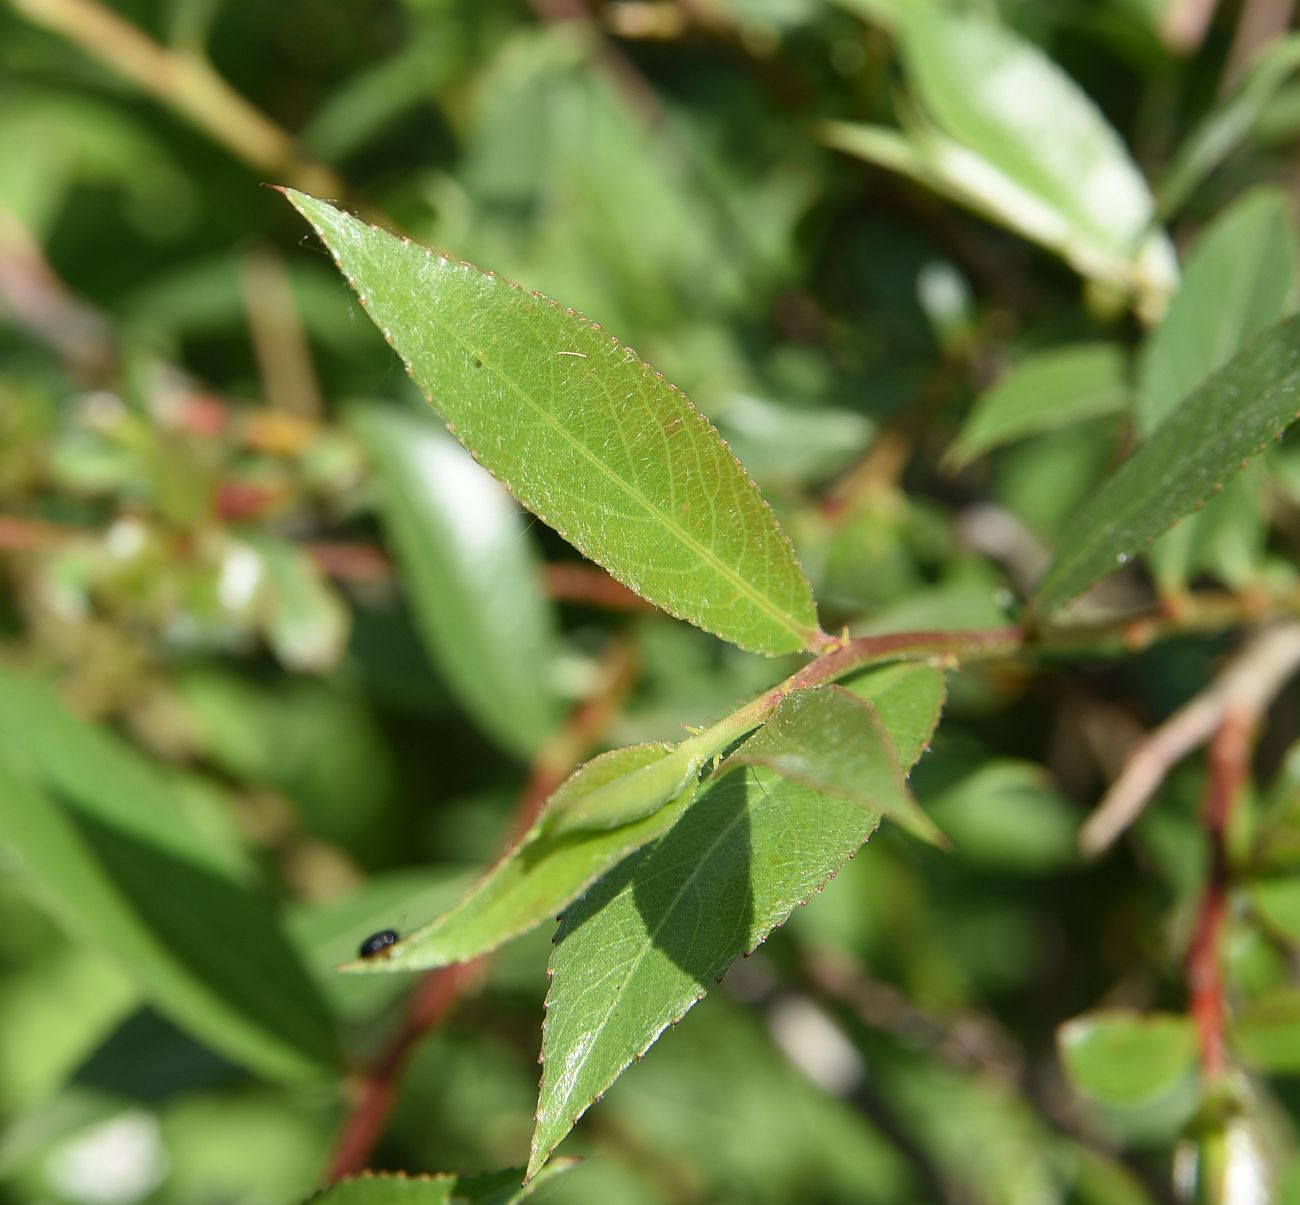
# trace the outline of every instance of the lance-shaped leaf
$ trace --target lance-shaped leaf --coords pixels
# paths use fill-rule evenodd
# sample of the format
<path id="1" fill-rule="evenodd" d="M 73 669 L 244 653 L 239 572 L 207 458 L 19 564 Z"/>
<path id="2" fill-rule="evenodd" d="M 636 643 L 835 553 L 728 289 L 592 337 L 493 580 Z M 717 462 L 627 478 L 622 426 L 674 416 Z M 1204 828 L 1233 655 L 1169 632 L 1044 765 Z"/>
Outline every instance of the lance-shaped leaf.
<path id="1" fill-rule="evenodd" d="M 463 706 L 505 747 L 527 757 L 552 731 L 560 713 L 548 684 L 555 651 L 555 619 L 541 589 L 541 568 L 529 541 L 523 515 L 502 488 L 440 429 L 430 414 L 408 414 L 394 407 L 369 406 L 356 412 L 353 419 L 378 471 L 381 515 L 397 553 L 419 631 L 430 654 Z"/>
<path id="2" fill-rule="evenodd" d="M 293 1079 L 328 1073 L 337 1061 L 336 1039 L 324 1003 L 269 907 L 198 827 L 189 824 L 163 780 L 125 745 L 69 714 L 45 688 L 8 674 L 0 674 L 0 845 L 30 891 L 70 932 L 109 954 L 169 1018 L 227 1056 L 272 1077 Z"/>
<path id="3" fill-rule="evenodd" d="M 822 641 L 810 587 L 788 542 L 755 486 L 706 419 L 631 350 L 586 319 L 541 296 L 377 229 L 308 196 L 289 190 L 286 195 L 314 227 L 411 375 L 460 440 L 532 511 L 627 586 L 665 610 L 750 650 L 773 654 L 815 647 Z"/>
<path id="4" fill-rule="evenodd" d="M 662 835 L 675 823 L 695 795 L 696 783 L 692 774 L 681 788 L 682 776 L 674 770 L 667 777 L 680 786 L 676 797 L 664 794 L 664 778 L 656 774 L 644 780 L 635 778 L 641 771 L 672 762 L 677 751 L 668 745 L 639 745 L 608 752 L 585 764 L 556 791 L 539 821 L 514 850 L 498 862 L 457 905 L 387 949 L 383 955 L 349 964 L 344 969 L 368 972 L 421 970 L 467 960 L 486 952 L 552 918 L 596 878 L 636 849 Z M 619 826 L 550 831 L 548 819 L 571 808 L 581 809 L 585 798 L 612 786 L 627 806 L 635 806 L 642 818 Z M 620 788 L 628 782 L 644 784 L 646 792 L 638 800 L 634 790 L 622 795 Z"/>
<path id="5" fill-rule="evenodd" d="M 891 817 L 918 838 L 939 846 L 950 844 L 903 784 L 896 751 L 872 705 L 839 686 L 797 691 L 784 698 L 766 725 L 731 757 L 730 764 L 762 766 L 821 794 L 838 797 Z"/>
<path id="6" fill-rule="evenodd" d="M 978 398 L 959 435 L 944 458 L 955 468 L 961 467 L 994 448 L 1085 420 L 1123 411 L 1128 401 L 1126 357 L 1116 344 L 1089 343 L 1035 353 L 1017 364 L 1005 377 Z"/>
<path id="7" fill-rule="evenodd" d="M 1149 436 L 1189 392 L 1230 359 L 1247 340 L 1282 317 L 1290 307 L 1296 280 L 1297 239 L 1285 195 L 1273 189 L 1258 189 L 1241 198 L 1214 221 L 1199 238 L 1187 260 L 1183 280 L 1165 318 L 1146 343 L 1135 413 L 1140 435 Z M 1269 524 L 1261 495 L 1263 481 L 1255 472 L 1234 479 L 1207 513 L 1191 516 L 1153 545 L 1150 562 L 1162 594 L 1180 591 L 1197 571 L 1206 570 L 1235 585 L 1243 585 L 1258 572 Z"/>
<path id="8" fill-rule="evenodd" d="M 863 805 L 874 789 L 882 802 L 896 800 L 901 784 L 889 731 L 896 721 L 910 747 L 922 748 L 930 732 L 917 741 L 917 702 L 930 684 L 889 667 L 875 697 L 883 725 L 865 730 L 882 751 L 874 760 L 881 778 L 862 784 L 854 799 L 819 793 L 763 767 L 731 758 L 667 835 L 623 863 L 567 910 L 550 966 L 553 974 L 543 1038 L 543 1075 L 529 1173 L 536 1172 L 580 1116 L 659 1035 L 698 1001 L 736 959 L 759 944 L 799 904 L 808 901 L 875 830 L 880 810 Z M 858 689 L 872 692 L 864 679 Z"/>
<path id="9" fill-rule="evenodd" d="M 574 1159 L 558 1159 L 545 1169 L 545 1174 L 522 1184 L 523 1169 L 513 1168 L 497 1172 L 470 1174 L 442 1174 L 418 1176 L 366 1172 L 357 1177 L 338 1182 L 310 1198 L 307 1205 L 513 1205 L 530 1197 L 541 1184 L 577 1165 L 581 1161 Z"/>
<path id="10" fill-rule="evenodd" d="M 1040 615 L 1053 611 L 1123 564 L 1183 515 L 1188 514 L 1248 463 L 1300 415 L 1300 316 L 1293 316 L 1266 330 L 1184 400 L 1147 441 L 1102 486 L 1073 518 L 1060 540 L 1057 556 L 1038 588 L 1033 602 Z"/>

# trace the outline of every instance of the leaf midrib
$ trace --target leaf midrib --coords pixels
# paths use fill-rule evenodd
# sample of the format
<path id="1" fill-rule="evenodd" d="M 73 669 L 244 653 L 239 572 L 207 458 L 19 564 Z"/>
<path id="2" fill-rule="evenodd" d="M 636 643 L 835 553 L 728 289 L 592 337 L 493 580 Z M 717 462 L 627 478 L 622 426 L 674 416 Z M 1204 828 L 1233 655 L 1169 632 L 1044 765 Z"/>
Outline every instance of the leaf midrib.
<path id="1" fill-rule="evenodd" d="M 446 333 L 468 353 L 482 360 L 485 367 L 512 390 L 521 400 L 614 485 L 619 488 L 646 512 L 658 520 L 684 544 L 762 611 L 799 639 L 801 647 L 806 647 L 809 630 L 752 587 L 746 579 L 737 574 L 713 552 L 675 522 L 671 516 L 659 510 L 638 490 L 611 469 L 547 410 L 537 402 L 527 390 L 503 370 L 487 350 L 466 340 L 455 326 L 430 313 L 430 320 Z"/>

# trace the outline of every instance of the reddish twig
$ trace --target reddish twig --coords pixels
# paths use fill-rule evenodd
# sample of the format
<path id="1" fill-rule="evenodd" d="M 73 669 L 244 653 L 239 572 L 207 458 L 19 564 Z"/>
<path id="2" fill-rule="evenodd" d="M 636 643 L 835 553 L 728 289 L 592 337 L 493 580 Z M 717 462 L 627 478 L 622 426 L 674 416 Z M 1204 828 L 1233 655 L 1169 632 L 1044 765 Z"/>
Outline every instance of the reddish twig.
<path id="1" fill-rule="evenodd" d="M 1101 853 L 1139 816 L 1174 764 L 1212 738 L 1234 714 L 1255 721 L 1300 665 L 1300 624 L 1289 623 L 1262 630 L 1243 647 L 1214 681 L 1141 742 L 1128 759 L 1125 768 L 1080 831 L 1080 848 L 1088 857 Z"/>
<path id="2" fill-rule="evenodd" d="M 388 1119 L 405 1065 L 418 1042 L 446 1021 L 463 992 L 481 981 L 491 957 L 486 954 L 469 962 L 441 968 L 427 973 L 412 992 L 402 1029 L 373 1067 L 363 1075 L 351 1110 L 339 1134 L 326 1176 L 330 1184 L 364 1169 Z M 598 742 L 617 713 L 635 677 L 635 660 L 623 645 L 615 643 L 606 659 L 599 689 L 575 708 L 567 722 L 535 757 L 528 780 L 519 795 L 502 850 L 504 857 L 533 823 L 546 798 Z"/>
<path id="3" fill-rule="evenodd" d="M 1202 1072 L 1207 1083 L 1216 1080 L 1226 1068 L 1224 1033 L 1225 993 L 1220 961 L 1220 948 L 1226 913 L 1230 871 L 1227 849 L 1227 831 L 1233 807 L 1249 776 L 1251 740 L 1256 726 L 1256 714 L 1243 709 L 1226 715 L 1215 734 L 1209 749 L 1209 774 L 1203 819 L 1211 854 L 1209 879 L 1204 891 L 1186 961 L 1190 1014 L 1197 1032 Z"/>

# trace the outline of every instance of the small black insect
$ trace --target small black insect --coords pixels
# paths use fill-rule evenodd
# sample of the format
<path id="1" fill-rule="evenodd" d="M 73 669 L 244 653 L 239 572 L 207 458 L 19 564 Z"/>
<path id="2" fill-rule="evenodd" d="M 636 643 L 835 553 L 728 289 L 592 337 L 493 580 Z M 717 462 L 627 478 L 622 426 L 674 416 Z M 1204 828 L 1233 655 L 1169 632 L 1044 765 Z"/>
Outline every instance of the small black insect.
<path id="1" fill-rule="evenodd" d="M 398 932 L 387 928 L 370 936 L 361 943 L 359 950 L 359 957 L 364 959 L 373 957 L 381 953 L 396 943 L 399 939 Z"/>

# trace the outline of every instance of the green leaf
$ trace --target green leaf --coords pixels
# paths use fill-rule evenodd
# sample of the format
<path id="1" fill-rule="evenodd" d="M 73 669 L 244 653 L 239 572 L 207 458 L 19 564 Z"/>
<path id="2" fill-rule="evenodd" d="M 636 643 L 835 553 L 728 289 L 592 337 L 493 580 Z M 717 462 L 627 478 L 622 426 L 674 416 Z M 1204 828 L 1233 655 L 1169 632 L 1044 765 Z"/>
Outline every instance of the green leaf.
<path id="1" fill-rule="evenodd" d="M 928 743 L 936 728 L 946 698 L 945 675 L 941 670 L 921 662 L 900 662 L 868 670 L 842 682 L 843 688 L 869 702 L 886 724 L 900 766 L 906 776 L 928 747 Z"/>
<path id="2" fill-rule="evenodd" d="M 70 715 L 43 686 L 0 672 L 0 840 L 30 891 L 71 933 L 111 955 L 176 1023 L 224 1054 L 271 1077 L 293 1079 L 325 1073 L 338 1061 L 335 1034 L 323 1001 L 264 900 L 231 874 L 227 858 L 189 825 L 166 786 L 147 763 L 115 739 Z"/>
<path id="3" fill-rule="evenodd" d="M 810 587 L 786 538 L 755 487 L 704 417 L 638 357 L 588 320 L 537 295 L 371 227 L 311 197 L 290 190 L 285 194 L 316 229 L 375 321 L 458 438 L 529 508 L 624 584 L 673 614 L 754 651 L 778 653 L 816 647 L 821 639 Z"/>
<path id="4" fill-rule="evenodd" d="M 1219 100 L 1209 114 L 1185 140 L 1166 170 L 1158 192 L 1159 215 L 1164 221 L 1180 208 L 1206 178 L 1249 136 L 1269 102 L 1300 64 L 1300 36 L 1290 35 L 1270 43 L 1234 92 Z"/>
<path id="5" fill-rule="evenodd" d="M 581 1161 L 574 1159 L 561 1159 L 547 1167 L 544 1173 L 523 1184 L 523 1169 L 514 1168 L 492 1173 L 411 1176 L 368 1172 L 335 1184 L 310 1198 L 310 1205 L 512 1205 L 530 1196 L 539 1185 L 576 1166 Z"/>
<path id="6" fill-rule="evenodd" d="M 1293 1074 L 1300 1073 L 1300 991 L 1290 987 L 1277 989 L 1255 1000 L 1236 1013 L 1229 1032 L 1233 1043 L 1247 1061 L 1259 1070 L 1270 1073 Z"/>
<path id="7" fill-rule="evenodd" d="M 1101 1104 L 1120 1108 L 1135 1108 L 1179 1092 L 1197 1076 L 1197 1049 L 1195 1032 L 1188 1016 L 1156 1013 L 1146 1014 L 1117 1009 L 1088 1013 L 1062 1025 L 1057 1037 L 1063 1064 L 1077 1089 Z"/>
<path id="8" fill-rule="evenodd" d="M 1226 364 L 1245 342 L 1284 315 L 1296 284 L 1297 239 L 1285 195 L 1274 189 L 1257 189 L 1237 201 L 1204 231 L 1187 259 L 1183 279 L 1160 326 L 1150 335 L 1141 363 L 1135 412 L 1140 435 L 1147 439 L 1209 374 Z"/>
<path id="9" fill-rule="evenodd" d="M 541 589 L 541 567 L 531 545 L 523 518 L 503 489 L 427 417 L 379 405 L 357 410 L 353 419 L 377 468 L 382 519 L 397 553 L 419 630 L 430 656 L 463 706 L 506 748 L 525 757 L 535 751 L 557 724 L 560 706 L 549 686 L 556 650 L 555 617 Z"/>
<path id="10" fill-rule="evenodd" d="M 642 745 L 611 751 L 585 764 L 555 793 L 535 828 L 454 907 L 399 941 L 381 956 L 348 964 L 345 969 L 366 972 L 421 970 L 464 961 L 491 950 L 554 916 L 600 875 L 635 850 L 669 830 L 690 803 L 696 790 L 693 776 L 676 798 L 662 796 L 660 780 L 650 779 L 642 818 L 618 827 L 548 832 L 547 819 L 595 793 L 669 760 L 675 752 L 670 746 Z M 620 798 L 625 806 L 634 800 Z"/>
<path id="11" fill-rule="evenodd" d="M 1300 876 L 1289 875 L 1284 877 L 1254 880 L 1248 888 L 1248 898 L 1252 909 L 1271 930 L 1293 945 L 1300 946 Z"/>
<path id="12" fill-rule="evenodd" d="M 1185 276 L 1163 322 L 1149 339 L 1143 360 L 1136 414 L 1140 435 L 1148 437 L 1192 389 L 1223 364 L 1250 338 L 1285 315 L 1296 286 L 1297 239 L 1284 194 L 1262 188 L 1247 195 L 1216 219 L 1199 239 L 1187 261 Z M 1180 591 L 1199 570 L 1213 572 L 1234 586 L 1244 586 L 1257 574 L 1267 536 L 1267 519 L 1258 478 L 1248 474 L 1229 482 L 1211 511 L 1190 517 L 1156 542 L 1150 553 L 1152 569 L 1163 594 Z"/>
<path id="13" fill-rule="evenodd" d="M 1077 810 L 1056 790 L 1045 768 L 1029 762 L 992 758 L 982 762 L 948 789 L 925 797 L 928 815 L 951 837 L 964 860 L 1002 872 L 1042 874 L 1068 866 L 1076 860 Z"/>
<path id="14" fill-rule="evenodd" d="M 1120 348 L 1110 343 L 1089 343 L 1036 353 L 1017 363 L 1001 381 L 980 395 L 946 458 L 954 468 L 962 467 L 993 448 L 1089 419 L 1122 411 L 1128 403 L 1126 359 Z"/>
<path id="15" fill-rule="evenodd" d="M 918 838 L 941 847 L 949 844 L 945 836 L 922 810 L 903 783 L 896 752 L 873 707 L 842 687 L 830 686 L 794 692 L 783 699 L 769 721 L 729 759 L 728 765 L 762 766 L 813 791 L 851 802 L 891 817 Z"/>
<path id="16" fill-rule="evenodd" d="M 1278 436 L 1300 413 L 1300 317 L 1291 317 L 1264 332 L 1185 399 L 1144 445 L 1109 478 L 1075 516 L 1060 539 L 1058 554 L 1036 591 L 1034 605 L 1040 614 L 1050 613 L 1123 564 L 1169 526 L 1196 507 Z"/>
<path id="17" fill-rule="evenodd" d="M 821 794 L 758 765 L 745 765 L 733 756 L 668 834 L 620 865 L 566 911 L 551 964 L 552 980 L 543 1039 L 543 1075 L 529 1172 L 536 1171 L 581 1115 L 666 1028 L 684 1015 L 741 955 L 757 946 L 800 904 L 808 901 L 875 830 L 881 802 L 896 798 L 900 781 L 891 749 L 888 760 L 875 759 L 881 780 L 864 786 L 853 799 Z M 909 679 L 887 674 L 876 697 L 885 732 L 873 728 L 871 740 L 888 747 L 895 717 L 885 701 L 892 695 L 900 704 L 900 730 L 914 734 L 920 678 Z M 875 790 L 876 807 L 863 806 Z"/>
<path id="18" fill-rule="evenodd" d="M 1057 253 L 1084 275 L 1137 293 L 1142 309 L 1158 314 L 1176 277 L 1173 255 L 1164 233 L 1151 230 L 1155 203 L 1121 141 L 1089 98 L 1041 50 L 986 16 L 930 4 L 898 5 L 892 21 L 923 117 L 912 121 L 906 139 L 871 127 L 835 125 L 826 130 L 826 139 L 848 151 L 907 173 Z"/>

